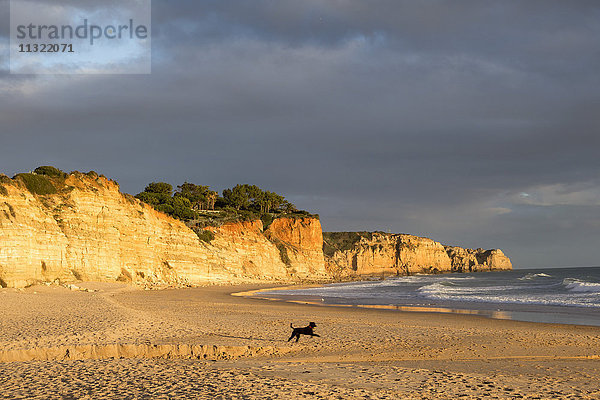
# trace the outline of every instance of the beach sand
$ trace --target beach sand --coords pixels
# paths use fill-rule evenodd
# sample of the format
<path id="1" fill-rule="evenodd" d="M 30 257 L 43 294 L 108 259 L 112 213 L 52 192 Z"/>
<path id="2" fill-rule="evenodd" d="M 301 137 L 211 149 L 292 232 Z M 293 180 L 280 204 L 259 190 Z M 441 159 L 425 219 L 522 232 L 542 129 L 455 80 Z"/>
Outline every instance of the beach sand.
<path id="1" fill-rule="evenodd" d="M 489 319 L 480 316 L 431 313 L 414 313 L 383 310 L 296 304 L 232 296 L 231 293 L 252 290 L 261 286 L 236 286 L 144 291 L 116 284 L 87 283 L 80 286 L 94 291 L 81 291 L 55 286 L 37 286 L 22 290 L 0 288 L 0 398 L 157 399 L 190 398 L 252 399 L 256 398 L 375 399 L 507 399 L 518 398 L 541 399 L 600 399 L 600 327 L 532 323 Z M 319 338 L 302 337 L 299 343 L 286 342 L 292 330 L 288 325 L 303 326 L 316 321 Z"/>

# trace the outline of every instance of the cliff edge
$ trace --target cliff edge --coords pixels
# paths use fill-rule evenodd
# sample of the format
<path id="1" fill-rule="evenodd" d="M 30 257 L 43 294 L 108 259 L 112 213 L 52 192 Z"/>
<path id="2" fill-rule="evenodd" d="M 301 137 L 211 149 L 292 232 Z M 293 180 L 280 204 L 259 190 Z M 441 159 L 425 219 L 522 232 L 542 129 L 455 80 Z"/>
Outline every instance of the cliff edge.
<path id="1" fill-rule="evenodd" d="M 203 240 L 182 222 L 159 212 L 131 196 L 121 193 L 117 183 L 94 173 L 72 173 L 63 178 L 27 180 L 2 176 L 0 180 L 0 285 L 4 287 L 20 287 L 43 282 L 88 280 L 93 281 L 120 281 L 136 283 L 192 285 L 276 281 L 292 282 L 327 279 L 322 250 L 322 232 L 319 220 L 313 217 L 276 219 L 266 231 L 261 221 L 232 222 L 218 227 L 203 228 L 213 232 L 210 240 Z"/>
<path id="2" fill-rule="evenodd" d="M 458 247 L 445 246 L 430 239 L 406 234 L 391 234 L 379 232 L 332 232 L 323 234 L 324 238 L 324 252 L 326 260 L 326 267 L 329 274 L 336 279 L 346 279 L 370 276 L 410 275 L 419 273 L 428 274 L 455 272 L 474 272 L 513 269 L 509 258 L 504 255 L 501 250 L 465 249 Z"/>
<path id="3" fill-rule="evenodd" d="M 444 246 L 430 239 L 403 234 L 367 233 L 323 233 L 318 217 L 306 215 L 284 215 L 269 221 L 266 227 L 260 219 L 247 221 L 239 220 L 192 230 L 181 221 L 160 212 L 130 195 L 121 193 L 117 183 L 92 172 L 85 174 L 76 172 L 55 176 L 20 174 L 11 179 L 0 174 L 0 287 L 23 287 L 42 282 L 117 281 L 146 285 L 192 285 L 271 282 L 320 282 L 374 276 L 407 275 L 418 273 L 466 272 L 512 269 L 510 261 L 500 250 L 475 250 Z"/>

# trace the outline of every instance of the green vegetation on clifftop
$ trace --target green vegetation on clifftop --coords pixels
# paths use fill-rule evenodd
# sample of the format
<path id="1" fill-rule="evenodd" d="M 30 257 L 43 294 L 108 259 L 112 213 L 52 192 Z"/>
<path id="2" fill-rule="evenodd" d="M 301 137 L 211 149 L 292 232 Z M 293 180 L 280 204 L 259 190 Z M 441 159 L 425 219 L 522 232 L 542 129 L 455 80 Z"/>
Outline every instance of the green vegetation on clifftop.
<path id="1" fill-rule="evenodd" d="M 22 173 L 17 175 L 13 178 L 22 182 L 30 193 L 38 195 L 45 195 L 57 193 L 57 189 L 56 188 L 49 177 L 42 175 L 38 175 L 34 173 Z"/>
<path id="2" fill-rule="evenodd" d="M 291 218 L 313 217 L 318 219 L 318 215 L 297 209 L 294 205 L 279 194 L 262 189 L 255 185 L 239 184 L 232 188 L 223 190 L 222 195 L 206 186 L 185 182 L 174 190 L 171 184 L 163 182 L 152 182 L 146 186 L 145 190 L 134 197 L 124 193 L 125 198 L 132 202 L 141 201 L 166 214 L 183 221 L 196 232 L 202 241 L 209 242 L 213 239 L 212 233 L 203 229 L 212 226 L 216 227 L 232 222 L 261 220 L 265 230 L 275 219 L 284 217 Z M 4 175 L 0 175 L 0 195 L 8 196 L 7 185 L 22 185 L 31 193 L 38 196 L 61 194 L 74 188 L 66 184 L 66 180 L 73 176 L 95 180 L 106 177 L 93 171 L 84 174 L 77 171 L 66 173 L 54 166 L 40 166 L 32 172 L 16 174 L 12 179 Z"/>
<path id="3" fill-rule="evenodd" d="M 353 249 L 355 245 L 359 242 L 362 236 L 372 240 L 373 232 L 323 232 L 323 251 L 325 255 L 330 257 L 333 256 L 336 251 L 347 251 Z"/>
<path id="4" fill-rule="evenodd" d="M 277 218 L 286 217 L 296 218 L 309 216 L 318 217 L 305 211 L 299 210 L 282 196 L 276 193 L 263 190 L 254 185 L 237 185 L 230 189 L 224 189 L 222 197 L 215 191 L 210 190 L 208 186 L 198 185 L 187 182 L 181 185 L 174 192 L 172 185 L 164 182 L 152 182 L 146 186 L 144 191 L 136 195 L 137 198 L 158 210 L 183 221 L 197 233 L 201 240 L 208 242 L 213 239 L 208 237 L 203 228 L 211 226 L 219 226 L 225 223 L 243 221 L 261 220 L 265 229 Z"/>

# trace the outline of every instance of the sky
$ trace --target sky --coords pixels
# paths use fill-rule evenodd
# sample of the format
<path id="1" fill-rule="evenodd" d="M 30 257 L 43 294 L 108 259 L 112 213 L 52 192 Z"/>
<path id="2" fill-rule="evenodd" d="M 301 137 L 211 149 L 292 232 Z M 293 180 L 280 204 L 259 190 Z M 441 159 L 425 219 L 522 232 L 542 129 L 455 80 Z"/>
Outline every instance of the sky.
<path id="1" fill-rule="evenodd" d="M 475 248 L 501 248 L 518 268 L 600 265 L 600 3 L 596 0 L 501 0 L 374 0 L 255 0 L 251 1 L 153 0 L 152 5 L 152 74 L 144 75 L 11 75 L 8 70 L 9 30 L 8 0 L 0 0 L 0 171 L 10 176 L 43 165 L 54 165 L 64 170 L 97 171 L 119 182 L 124 192 L 137 194 L 151 181 L 165 181 L 175 185 L 188 181 L 221 190 L 244 182 L 283 194 L 299 207 L 319 214 L 325 231 L 380 231 L 421 235 L 446 244 Z"/>

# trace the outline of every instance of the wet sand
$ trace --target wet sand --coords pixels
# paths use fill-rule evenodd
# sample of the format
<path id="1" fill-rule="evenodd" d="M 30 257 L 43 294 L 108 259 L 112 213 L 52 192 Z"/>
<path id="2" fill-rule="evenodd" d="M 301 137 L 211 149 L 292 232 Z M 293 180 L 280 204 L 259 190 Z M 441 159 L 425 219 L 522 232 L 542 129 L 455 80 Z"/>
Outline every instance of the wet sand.
<path id="1" fill-rule="evenodd" d="M 222 287 L 144 291 L 121 285 L 90 283 L 82 286 L 96 291 L 87 292 L 52 286 L 38 286 L 23 290 L 0 289 L 0 398 L 166 398 L 274 398 L 371 398 L 375 399 L 538 398 L 600 399 L 597 377 L 600 371 L 600 327 L 593 327 L 494 320 L 478 316 L 305 305 L 231 296 L 232 292 L 252 290 L 258 286 Z M 320 338 L 302 337 L 299 343 L 286 342 L 291 332 L 289 325 L 302 326 L 315 321 Z"/>

